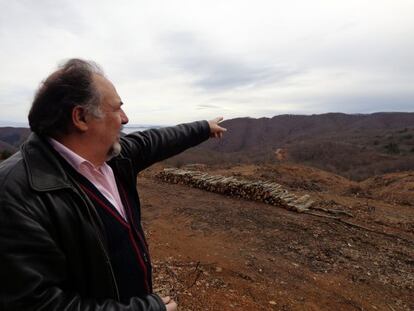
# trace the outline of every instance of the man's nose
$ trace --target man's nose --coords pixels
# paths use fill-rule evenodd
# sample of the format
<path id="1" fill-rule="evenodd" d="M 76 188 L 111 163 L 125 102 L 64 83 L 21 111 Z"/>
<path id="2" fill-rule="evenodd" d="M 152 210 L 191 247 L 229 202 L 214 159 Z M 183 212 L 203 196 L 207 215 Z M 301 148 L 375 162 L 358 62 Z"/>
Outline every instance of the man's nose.
<path id="1" fill-rule="evenodd" d="M 125 112 L 121 109 L 121 122 L 122 124 L 126 124 L 130 121 L 129 120 Z"/>

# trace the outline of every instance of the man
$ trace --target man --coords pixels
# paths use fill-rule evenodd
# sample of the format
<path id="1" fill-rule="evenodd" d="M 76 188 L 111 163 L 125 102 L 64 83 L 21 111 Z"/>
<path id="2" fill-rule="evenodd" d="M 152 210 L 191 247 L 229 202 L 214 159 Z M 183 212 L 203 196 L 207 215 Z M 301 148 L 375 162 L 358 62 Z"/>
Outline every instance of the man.
<path id="1" fill-rule="evenodd" d="M 135 133 L 121 137 L 119 132 L 128 119 L 122 108 L 122 102 L 114 87 L 96 64 L 72 58 L 43 82 L 36 95 L 29 114 L 29 121 L 32 133 L 19 152 L 0 164 L 0 310 L 176 310 L 177 304 L 168 297 L 161 298 L 152 292 L 151 262 L 140 219 L 140 207 L 136 184 L 137 173 L 154 163 L 174 155 L 211 137 L 221 137 L 225 129 L 217 125 L 221 118 Z"/>

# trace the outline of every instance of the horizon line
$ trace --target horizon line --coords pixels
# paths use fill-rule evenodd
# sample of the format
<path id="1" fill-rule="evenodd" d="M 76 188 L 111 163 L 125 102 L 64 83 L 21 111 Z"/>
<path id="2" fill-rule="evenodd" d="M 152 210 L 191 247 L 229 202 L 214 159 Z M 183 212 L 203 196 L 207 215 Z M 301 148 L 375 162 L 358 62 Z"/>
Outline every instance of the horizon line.
<path id="1" fill-rule="evenodd" d="M 353 113 L 335 112 L 315 113 L 311 113 L 307 114 L 301 113 L 296 114 L 294 113 L 289 113 L 279 114 L 269 117 L 268 116 L 258 117 L 242 116 L 229 119 L 224 119 L 224 121 L 229 121 L 229 120 L 246 118 L 255 119 L 261 119 L 265 118 L 270 119 L 280 116 L 307 116 L 326 115 L 331 114 L 354 115 L 363 115 L 386 114 L 399 114 L 414 113 L 414 111 L 377 111 L 379 112 L 363 113 Z M 133 123 L 124 125 L 124 128 L 140 128 L 159 127 L 175 125 L 177 123 L 171 124 L 145 124 Z M 5 127 L 24 127 L 29 128 L 28 122 L 18 121 L 8 121 L 0 120 L 0 126 Z"/>

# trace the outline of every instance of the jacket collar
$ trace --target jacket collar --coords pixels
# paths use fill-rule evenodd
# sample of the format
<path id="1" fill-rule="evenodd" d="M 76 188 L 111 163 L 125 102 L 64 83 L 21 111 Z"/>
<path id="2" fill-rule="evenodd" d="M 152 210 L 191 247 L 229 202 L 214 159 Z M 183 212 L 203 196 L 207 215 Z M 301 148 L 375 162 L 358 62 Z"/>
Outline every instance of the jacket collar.
<path id="1" fill-rule="evenodd" d="M 21 149 L 22 156 L 26 166 L 30 186 L 35 190 L 43 192 L 73 187 L 70 180 L 59 160 L 60 155 L 57 153 L 46 139 L 32 132 L 27 140 Z M 109 165 L 116 168 L 121 175 L 126 176 L 132 175 L 131 164 L 129 159 L 117 157 L 108 162 Z"/>
<path id="2" fill-rule="evenodd" d="M 59 162 L 57 155 L 48 142 L 43 138 L 34 133 L 31 133 L 28 139 L 21 149 L 23 159 L 26 165 L 30 187 L 37 191 L 48 191 L 71 187 L 69 179 L 63 168 Z"/>

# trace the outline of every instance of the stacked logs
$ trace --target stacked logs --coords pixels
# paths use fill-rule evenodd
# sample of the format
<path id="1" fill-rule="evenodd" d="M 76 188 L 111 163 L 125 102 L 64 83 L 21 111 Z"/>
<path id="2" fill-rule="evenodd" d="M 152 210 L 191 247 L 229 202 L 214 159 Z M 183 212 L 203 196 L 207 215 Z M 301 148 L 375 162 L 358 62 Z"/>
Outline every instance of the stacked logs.
<path id="1" fill-rule="evenodd" d="M 166 168 L 155 176 L 165 182 L 187 185 L 193 187 L 238 198 L 258 201 L 273 205 L 282 206 L 288 209 L 298 212 L 302 212 L 308 210 L 312 206 L 313 202 L 308 195 L 298 196 L 289 192 L 279 184 L 269 181 L 250 181 L 237 179 L 233 177 L 227 177 L 219 175 L 210 175 L 204 172 L 199 171 L 171 168 Z"/>

